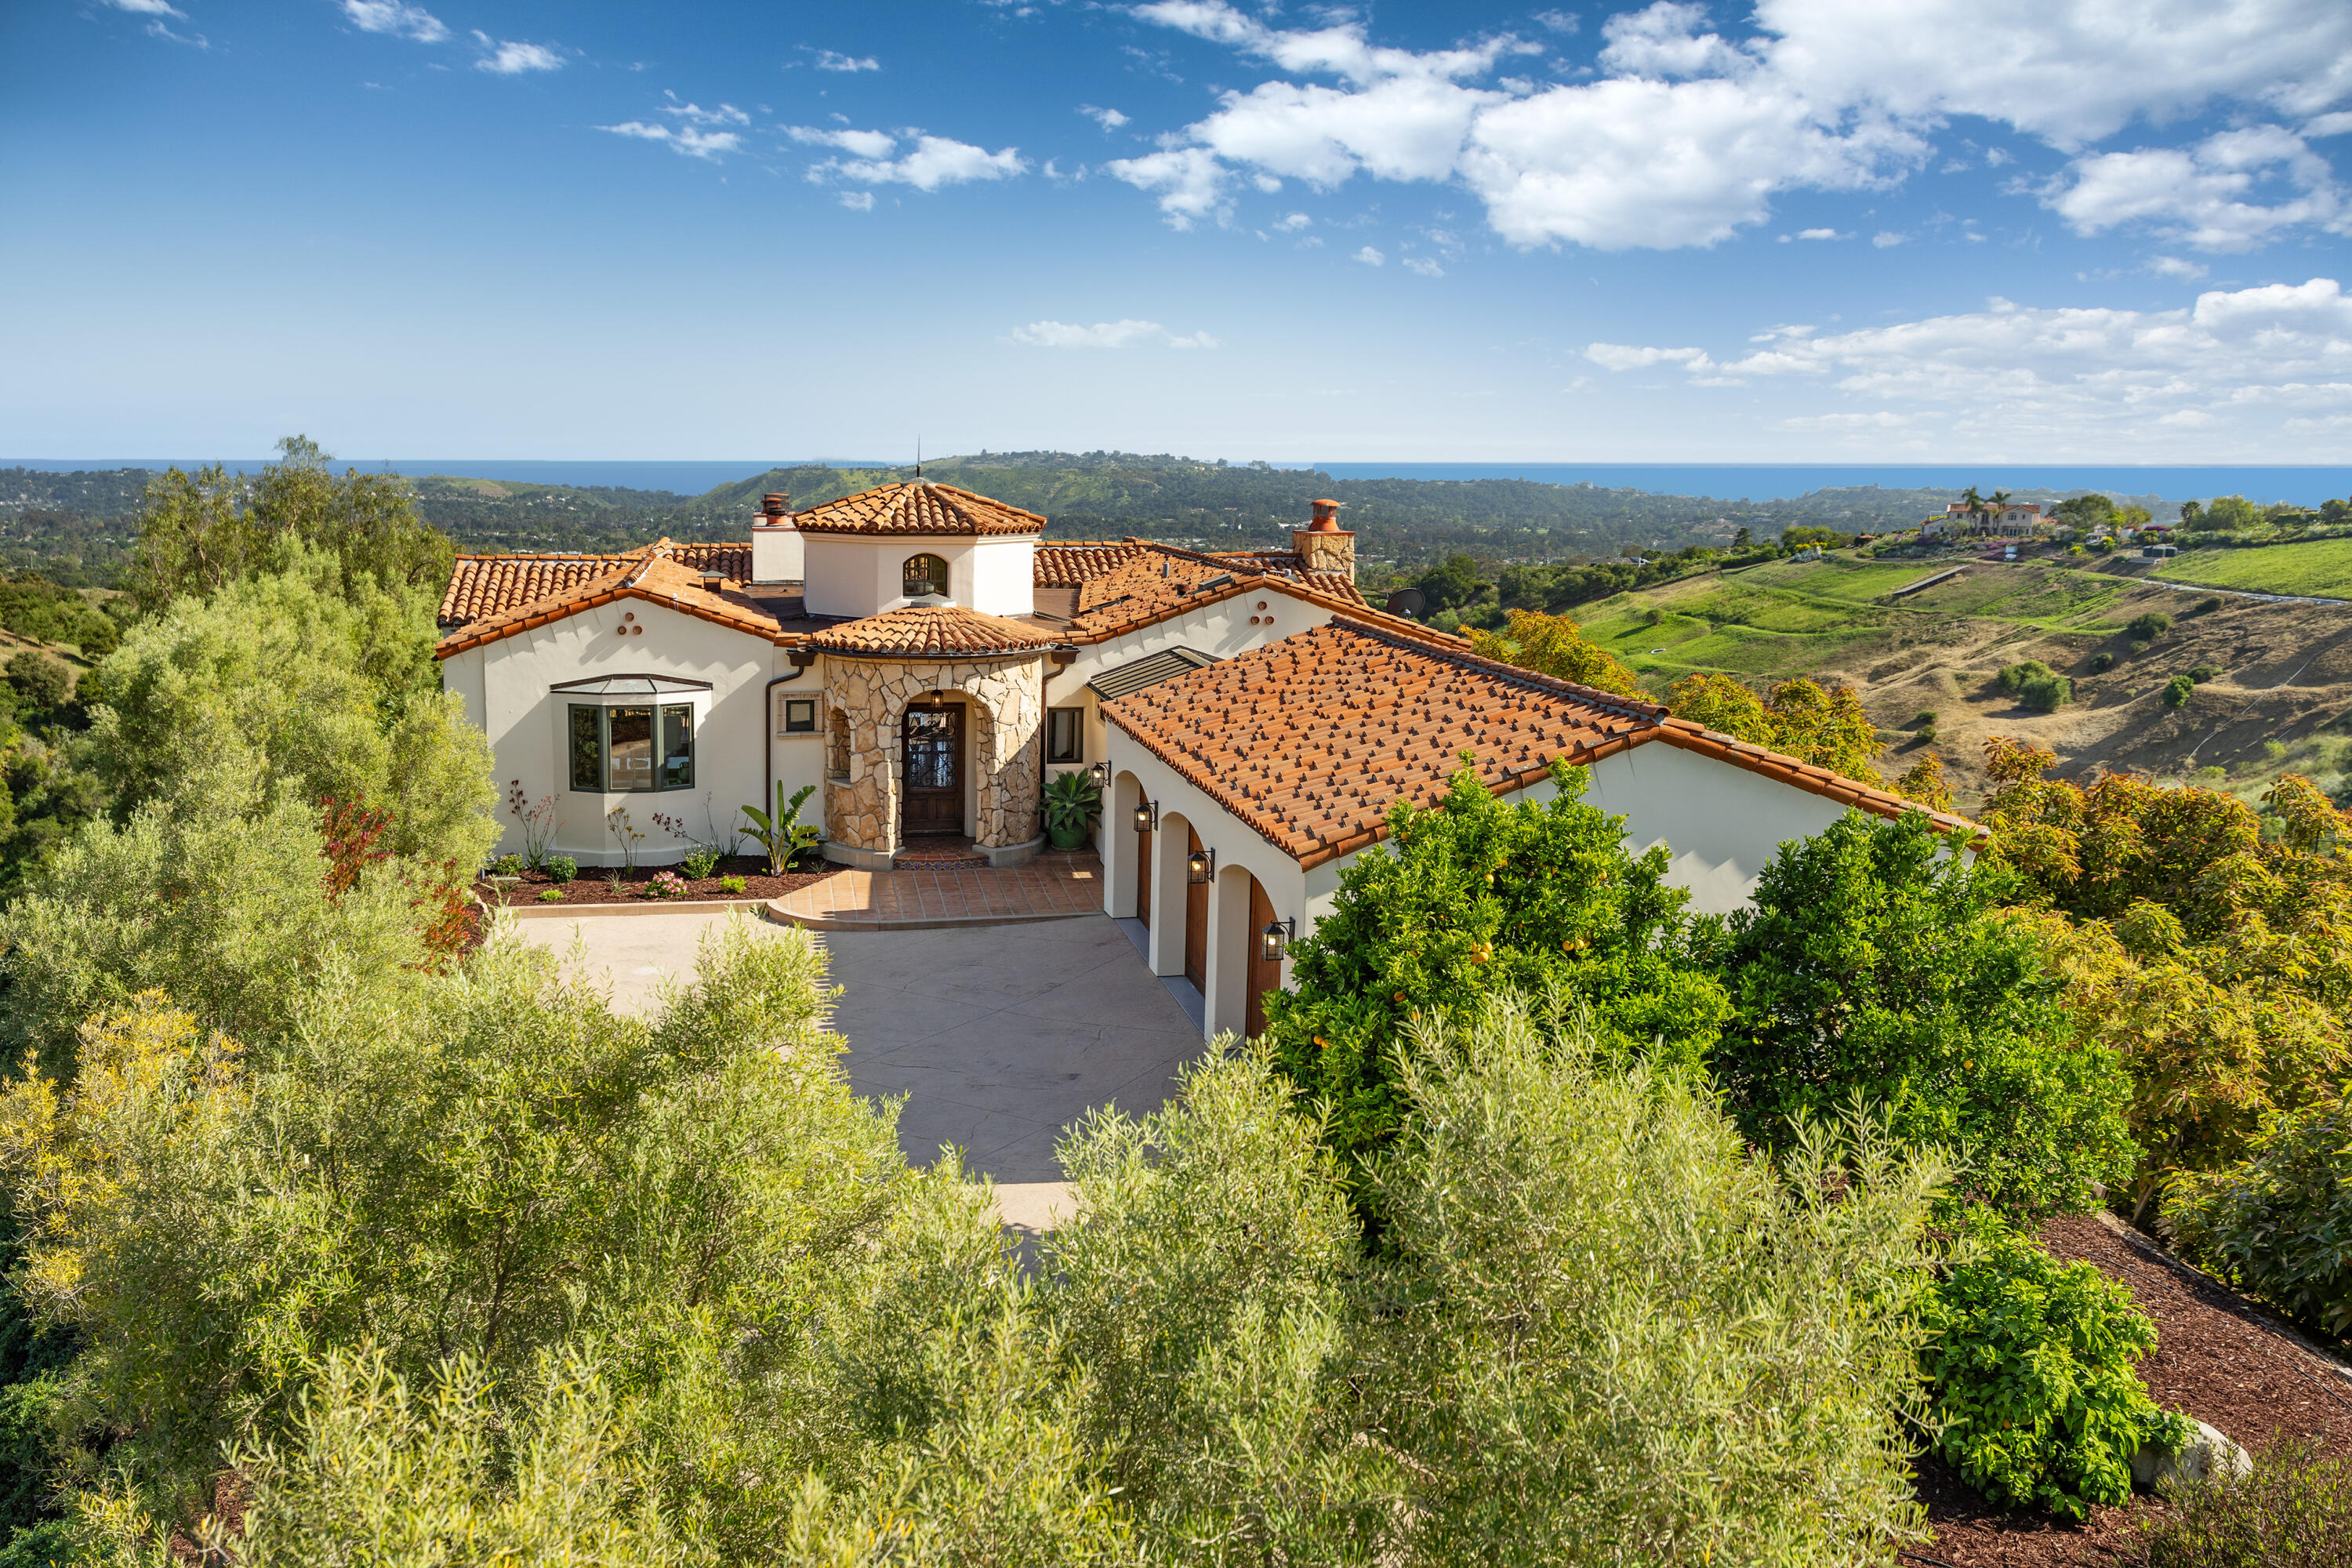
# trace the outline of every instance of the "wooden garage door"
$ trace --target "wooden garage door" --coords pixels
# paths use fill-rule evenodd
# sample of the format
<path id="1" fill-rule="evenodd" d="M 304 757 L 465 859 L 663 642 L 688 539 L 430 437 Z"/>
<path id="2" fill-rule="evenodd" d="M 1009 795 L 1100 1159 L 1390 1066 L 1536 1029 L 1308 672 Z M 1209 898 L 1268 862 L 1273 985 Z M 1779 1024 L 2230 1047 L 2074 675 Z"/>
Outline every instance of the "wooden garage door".
<path id="1" fill-rule="evenodd" d="M 1189 881 L 1189 861 L 1186 891 L 1184 942 L 1184 974 L 1205 995 L 1210 884 Z M 1187 826 L 1187 856 L 1199 854 L 1202 847 L 1197 835 Z"/>
<path id="2" fill-rule="evenodd" d="M 1147 829 L 1136 835 L 1138 845 L 1137 873 L 1137 896 L 1134 916 L 1149 930 L 1151 919 L 1152 861 L 1156 844 L 1156 834 Z"/>
<path id="3" fill-rule="evenodd" d="M 1267 962 L 1263 954 L 1262 931 L 1276 919 L 1271 900 L 1254 877 L 1250 880 L 1250 910 L 1247 937 L 1249 953 L 1245 1030 L 1253 1038 L 1265 1033 L 1266 1023 L 1263 1004 L 1265 994 L 1281 987 L 1281 961 Z"/>

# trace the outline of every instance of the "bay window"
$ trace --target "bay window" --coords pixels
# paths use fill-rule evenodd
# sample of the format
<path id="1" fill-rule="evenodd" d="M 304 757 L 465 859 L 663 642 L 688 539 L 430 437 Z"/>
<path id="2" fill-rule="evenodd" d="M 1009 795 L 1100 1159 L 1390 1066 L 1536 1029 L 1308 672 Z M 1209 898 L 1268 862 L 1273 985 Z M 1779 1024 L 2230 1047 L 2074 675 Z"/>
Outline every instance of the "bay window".
<path id="1" fill-rule="evenodd" d="M 563 698 L 568 781 L 572 790 L 587 793 L 646 793 L 695 788 L 696 704 L 690 697 L 709 690 L 708 684 L 638 675 L 566 683 L 552 689 Z"/>

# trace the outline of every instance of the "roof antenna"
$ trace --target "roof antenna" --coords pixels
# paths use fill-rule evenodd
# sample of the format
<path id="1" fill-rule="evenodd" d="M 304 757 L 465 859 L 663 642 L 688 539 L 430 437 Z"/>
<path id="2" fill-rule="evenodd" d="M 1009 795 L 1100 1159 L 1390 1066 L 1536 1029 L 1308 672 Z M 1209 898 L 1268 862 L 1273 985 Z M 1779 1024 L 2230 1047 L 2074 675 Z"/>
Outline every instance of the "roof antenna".
<path id="1" fill-rule="evenodd" d="M 915 468 L 915 479 L 919 483 L 921 479 L 921 454 L 920 438 L 919 433 L 917 442 L 917 453 Z"/>

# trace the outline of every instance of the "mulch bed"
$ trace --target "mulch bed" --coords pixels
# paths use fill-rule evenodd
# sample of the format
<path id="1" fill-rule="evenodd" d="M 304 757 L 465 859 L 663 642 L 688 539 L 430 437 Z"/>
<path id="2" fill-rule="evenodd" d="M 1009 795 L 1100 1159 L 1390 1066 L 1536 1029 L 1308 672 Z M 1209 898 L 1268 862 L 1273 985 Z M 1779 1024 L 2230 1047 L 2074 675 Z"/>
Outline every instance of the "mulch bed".
<path id="1" fill-rule="evenodd" d="M 2095 1216 L 2069 1216 L 2052 1221 L 2041 1233 L 2045 1247 L 2062 1261 L 2085 1260 L 2130 1286 L 2140 1307 L 2157 1322 L 2160 1345 L 2138 1368 L 2154 1398 L 2165 1407 L 2186 1410 L 2249 1447 L 2261 1447 L 2278 1436 L 2315 1437 L 2330 1455 L 2352 1455 L 2352 1378 L 2330 1369 L 2264 1311 L 2167 1256 L 2150 1240 L 2109 1227 Z M 1904 1562 L 1964 1568 L 2043 1568 L 2047 1565 L 2120 1565 L 2144 1562 L 2140 1525 L 2165 1507 L 2159 1499 L 2137 1495 L 2127 1507 L 2097 1509 L 2081 1526 L 2035 1512 L 2011 1513 L 1993 1507 L 1939 1459 L 1926 1455 L 1916 1468 L 1918 1491 L 1937 1534 L 1934 1542 L 1905 1551 Z"/>
<path id="2" fill-rule="evenodd" d="M 617 884 L 610 880 L 617 868 L 584 867 L 572 882 L 558 885 L 542 873 L 527 873 L 505 893 L 504 903 L 516 908 L 663 902 L 646 898 L 646 889 L 658 871 L 683 872 L 677 867 L 642 867 L 620 876 Z M 779 897 L 823 879 L 840 868 L 828 866 L 811 871 L 793 871 L 782 877 L 770 876 L 765 858 L 733 857 L 719 860 L 709 878 L 688 880 L 687 892 L 676 900 L 761 900 Z M 488 902 L 499 902 L 496 890 L 486 881 L 477 881 L 474 890 Z M 721 888 L 719 878 L 741 876 L 744 888 L 738 893 Z M 541 897 L 551 889 L 562 895 L 554 900 Z"/>

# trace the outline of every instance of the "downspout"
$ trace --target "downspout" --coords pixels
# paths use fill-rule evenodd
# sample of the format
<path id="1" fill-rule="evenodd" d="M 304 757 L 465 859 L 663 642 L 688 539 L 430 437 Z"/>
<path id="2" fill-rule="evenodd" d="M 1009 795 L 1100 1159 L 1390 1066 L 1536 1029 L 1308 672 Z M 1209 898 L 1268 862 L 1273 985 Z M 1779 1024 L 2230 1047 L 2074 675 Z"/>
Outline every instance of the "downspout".
<path id="1" fill-rule="evenodd" d="M 763 688 L 762 746 L 763 766 L 763 789 L 760 805 L 762 811 L 770 810 L 774 795 L 774 782 L 772 776 L 773 752 L 773 731 L 768 727 L 773 723 L 772 693 L 775 686 L 794 682 L 806 674 L 817 657 L 814 652 L 801 648 L 794 648 L 787 653 L 787 659 L 793 667 L 793 674 L 771 679 Z"/>

